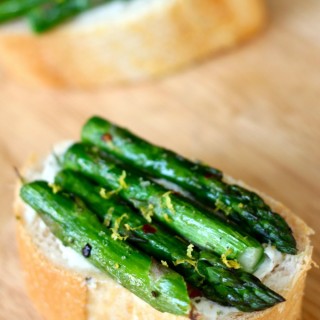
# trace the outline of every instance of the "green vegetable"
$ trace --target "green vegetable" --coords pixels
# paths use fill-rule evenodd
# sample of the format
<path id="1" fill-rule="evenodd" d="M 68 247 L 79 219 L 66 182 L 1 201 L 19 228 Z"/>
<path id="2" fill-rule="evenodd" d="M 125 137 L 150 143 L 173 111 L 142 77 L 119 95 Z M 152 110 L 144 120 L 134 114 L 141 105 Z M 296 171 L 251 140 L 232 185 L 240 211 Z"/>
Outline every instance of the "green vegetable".
<path id="1" fill-rule="evenodd" d="M 151 256 L 161 260 L 163 264 L 177 269 L 189 283 L 201 290 L 206 297 L 221 304 L 235 307 L 243 311 L 253 311 L 265 309 L 283 301 L 283 298 L 264 286 L 257 278 L 247 275 L 242 271 L 231 270 L 217 257 L 208 253 L 202 253 L 196 248 L 173 235 L 161 226 L 154 223 L 149 223 L 131 207 L 121 202 L 120 198 L 116 194 L 105 200 L 101 195 L 101 188 L 88 180 L 80 174 L 65 169 L 56 175 L 55 184 L 65 190 L 83 199 L 91 210 L 95 212 L 103 223 L 111 228 L 114 237 L 120 241 L 128 241 L 134 244 Z"/>
<path id="2" fill-rule="evenodd" d="M 75 16 L 99 5 L 113 1 L 114 0 L 70 0 L 66 1 L 48 0 L 44 4 L 39 6 L 30 12 L 28 16 L 28 19 L 32 28 L 36 32 L 42 32 L 46 31 L 67 20 Z M 121 0 L 126 1 L 128 0 Z"/>
<path id="3" fill-rule="evenodd" d="M 130 132 L 98 117 L 92 117 L 84 126 L 82 132 L 82 142 L 95 145 L 129 165 L 142 171 L 149 175 L 167 179 L 187 190 L 199 200 L 224 212 L 228 219 L 235 221 L 242 229 L 266 243 L 271 243 L 276 246 L 279 251 L 290 254 L 297 254 L 296 242 L 286 221 L 278 214 L 272 211 L 270 207 L 255 193 L 247 190 L 237 185 L 230 185 L 222 181 L 223 175 L 220 171 L 202 164 L 192 162 L 180 156 L 173 152 L 154 145 L 136 136 Z"/>
<path id="4" fill-rule="evenodd" d="M 19 17 L 25 14 L 35 7 L 41 4 L 46 2 L 46 0 L 5 0 L 0 2 L 0 23 L 3 22 Z"/>
<path id="5" fill-rule="evenodd" d="M 41 33 L 55 27 L 65 21 L 69 20 L 69 19 L 97 6 L 113 1 L 115 0 L 60 0 L 62 1 L 54 0 L 5 0 L 0 2 L 0 23 L 4 22 L 23 16 L 27 18 L 34 32 Z M 129 0 L 121 0 L 125 2 Z"/>
<path id="6" fill-rule="evenodd" d="M 256 268 L 263 257 L 263 248 L 255 239 L 235 229 L 218 218 L 212 215 L 184 198 L 141 176 L 137 173 L 131 172 L 126 172 L 125 169 L 112 160 L 101 157 L 99 152 L 96 147 L 92 147 L 79 144 L 75 144 L 68 149 L 64 156 L 63 161 L 63 167 L 69 169 L 80 172 L 101 184 L 107 186 L 114 191 L 109 192 L 103 191 L 102 195 L 107 198 L 117 193 L 123 198 L 129 201 L 142 212 L 146 219 L 150 221 L 154 218 L 178 234 L 195 244 L 201 247 L 215 252 L 219 255 L 225 254 L 228 259 L 237 259 L 243 269 L 248 272 L 253 272 Z"/>
<path id="7" fill-rule="evenodd" d="M 54 191 L 45 181 L 36 181 L 23 185 L 20 191 L 20 195 L 24 201 L 34 208 L 56 237 L 60 239 L 65 245 L 84 255 L 91 263 L 104 272 L 108 273 L 115 280 L 159 311 L 182 315 L 188 315 L 190 311 L 190 302 L 184 280 L 179 274 L 158 264 L 150 257 L 122 241 L 117 241 L 112 238 L 111 231 L 103 226 L 92 212 L 78 199 L 74 199 L 64 193 Z"/>

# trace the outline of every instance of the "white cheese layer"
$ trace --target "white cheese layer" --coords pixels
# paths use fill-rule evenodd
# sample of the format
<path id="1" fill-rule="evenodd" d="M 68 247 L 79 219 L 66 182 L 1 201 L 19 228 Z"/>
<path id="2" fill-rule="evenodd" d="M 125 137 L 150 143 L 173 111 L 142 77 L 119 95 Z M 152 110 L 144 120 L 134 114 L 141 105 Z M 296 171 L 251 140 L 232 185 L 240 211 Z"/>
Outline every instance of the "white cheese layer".
<path id="1" fill-rule="evenodd" d="M 56 261 L 59 256 L 58 262 L 66 268 L 71 269 L 77 269 L 77 270 L 90 273 L 91 272 L 100 273 L 100 271 L 87 261 L 81 254 L 76 252 L 72 249 L 63 245 L 62 242 L 53 235 L 42 220 L 30 206 L 26 205 L 24 216 L 25 222 L 27 227 L 34 232 L 36 230 L 37 233 L 35 238 L 38 242 L 37 245 L 41 247 L 46 255 L 51 261 Z M 63 155 L 66 150 L 73 142 L 64 142 L 54 147 L 52 152 L 44 161 L 41 167 L 39 167 L 37 171 L 28 172 L 26 176 L 27 181 L 38 180 L 45 180 L 51 183 L 53 183 L 55 175 L 60 169 L 57 159 Z"/>

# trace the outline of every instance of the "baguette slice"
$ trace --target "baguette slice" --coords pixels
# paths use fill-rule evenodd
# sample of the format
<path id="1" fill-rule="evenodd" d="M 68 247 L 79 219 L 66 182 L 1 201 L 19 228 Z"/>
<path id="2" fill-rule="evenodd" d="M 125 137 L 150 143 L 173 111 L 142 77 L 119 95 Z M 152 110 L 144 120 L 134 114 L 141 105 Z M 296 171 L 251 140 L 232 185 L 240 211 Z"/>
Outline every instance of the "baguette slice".
<path id="1" fill-rule="evenodd" d="M 58 87 L 93 88 L 107 84 L 134 81 L 154 77 L 184 66 L 222 49 L 228 48 L 249 38 L 264 26 L 266 21 L 266 8 L 263 0 L 136 0 L 124 1 L 118 0 L 91 10 L 60 26 L 52 31 L 39 36 L 32 34 L 24 20 L 12 22 L 0 26 L 0 62 L 14 77 L 31 84 L 43 83 Z"/>
<path id="2" fill-rule="evenodd" d="M 17 193 L 15 204 L 16 225 L 20 256 L 28 292 L 38 312 L 47 320 L 103 320 L 107 319 L 118 320 L 182 320 L 187 318 L 160 312 L 156 310 L 91 265 L 79 254 L 64 246 L 49 230 L 33 210 L 21 201 Z M 194 300 L 194 307 L 189 319 L 218 320 L 227 319 L 236 320 L 295 320 L 300 319 L 301 306 L 306 275 L 311 265 L 312 248 L 309 237 L 313 232 L 303 221 L 278 202 L 263 194 L 259 193 L 272 208 L 283 216 L 292 228 L 297 242 L 299 253 L 295 256 L 287 255 L 275 266 L 272 272 L 263 277 L 262 281 L 267 285 L 285 297 L 287 301 L 264 311 L 249 313 L 243 313 L 234 308 L 222 307 L 204 298 L 199 301 Z M 33 160 L 26 166 L 24 173 L 28 179 L 46 178 L 50 181 L 56 172 L 47 174 L 54 165 L 55 158 L 51 154 L 44 163 Z M 248 188 L 245 184 L 226 176 L 227 183 L 236 183 Z M 55 155 L 59 152 L 56 148 Z"/>

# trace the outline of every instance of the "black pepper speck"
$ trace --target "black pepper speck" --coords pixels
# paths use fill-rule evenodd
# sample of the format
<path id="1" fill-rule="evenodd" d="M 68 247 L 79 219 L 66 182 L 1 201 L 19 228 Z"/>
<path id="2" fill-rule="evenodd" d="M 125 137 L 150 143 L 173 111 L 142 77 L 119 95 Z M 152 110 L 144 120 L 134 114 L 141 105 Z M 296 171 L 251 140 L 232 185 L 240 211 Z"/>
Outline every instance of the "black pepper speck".
<path id="1" fill-rule="evenodd" d="M 91 245 L 87 243 L 82 249 L 82 255 L 86 258 L 90 257 L 91 253 L 92 247 Z"/>
<path id="2" fill-rule="evenodd" d="M 155 291 L 152 291 L 151 293 L 154 298 L 157 298 L 159 296 L 159 292 Z"/>

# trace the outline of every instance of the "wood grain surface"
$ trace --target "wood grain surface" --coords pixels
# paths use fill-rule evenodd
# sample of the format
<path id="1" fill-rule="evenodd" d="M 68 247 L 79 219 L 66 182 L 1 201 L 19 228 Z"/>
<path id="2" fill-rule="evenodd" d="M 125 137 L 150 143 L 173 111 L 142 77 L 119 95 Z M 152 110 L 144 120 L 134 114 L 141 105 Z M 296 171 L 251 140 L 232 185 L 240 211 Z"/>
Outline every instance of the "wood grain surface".
<path id="1" fill-rule="evenodd" d="M 320 264 L 320 66 L 320 0 L 271 0 L 270 5 L 271 17 L 269 27 L 261 36 L 235 51 L 211 59 L 199 65 L 159 81 L 122 88 L 117 87 L 93 92 L 69 92 L 29 89 L 13 83 L 0 72 L 0 206 L 0 320 L 35 320 L 39 319 L 25 293 L 17 255 L 12 214 L 13 191 L 15 178 L 13 166 L 21 166 L 30 153 L 44 154 L 50 151 L 51 146 L 60 139 L 78 138 L 80 127 L 91 114 L 99 114 L 130 128 L 150 140 L 176 150 L 189 157 L 199 159 L 213 165 L 282 201 L 309 224 L 316 232 L 313 241 L 315 247 L 314 260 Z M 302 317 L 308 320 L 320 319 L 320 275 L 318 269 L 312 268 L 308 277 Z"/>

